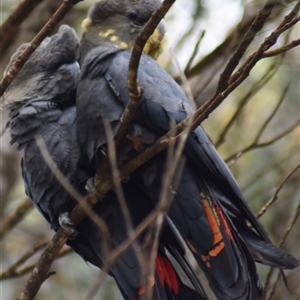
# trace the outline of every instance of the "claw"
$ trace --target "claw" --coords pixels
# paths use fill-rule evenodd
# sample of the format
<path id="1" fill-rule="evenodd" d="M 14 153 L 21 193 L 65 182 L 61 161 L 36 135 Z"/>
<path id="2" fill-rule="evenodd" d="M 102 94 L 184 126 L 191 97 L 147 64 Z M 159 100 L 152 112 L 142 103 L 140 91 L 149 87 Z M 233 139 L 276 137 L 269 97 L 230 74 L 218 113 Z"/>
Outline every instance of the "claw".
<path id="1" fill-rule="evenodd" d="M 87 181 L 87 182 L 85 187 L 88 192 L 94 194 L 97 198 L 101 199 L 105 197 L 100 193 L 99 192 L 94 185 L 93 180 L 93 178 L 89 178 Z"/>
<path id="2" fill-rule="evenodd" d="M 66 212 L 61 214 L 60 215 L 58 219 L 60 225 L 66 232 L 71 233 L 70 239 L 75 239 L 78 235 L 80 233 L 75 230 L 73 222 L 70 219 L 69 214 L 70 213 Z"/>

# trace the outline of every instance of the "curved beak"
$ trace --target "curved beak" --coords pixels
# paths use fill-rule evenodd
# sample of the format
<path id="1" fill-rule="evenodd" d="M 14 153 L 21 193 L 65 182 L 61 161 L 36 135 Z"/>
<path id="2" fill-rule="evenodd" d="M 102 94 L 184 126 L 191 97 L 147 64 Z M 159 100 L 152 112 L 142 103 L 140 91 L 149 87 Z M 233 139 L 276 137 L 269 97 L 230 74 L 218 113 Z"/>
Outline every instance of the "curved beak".
<path id="1" fill-rule="evenodd" d="M 159 33 L 159 37 L 158 38 L 160 42 L 164 37 L 166 32 L 165 21 L 162 19 L 158 25 L 157 25 L 156 29 L 157 29 Z"/>

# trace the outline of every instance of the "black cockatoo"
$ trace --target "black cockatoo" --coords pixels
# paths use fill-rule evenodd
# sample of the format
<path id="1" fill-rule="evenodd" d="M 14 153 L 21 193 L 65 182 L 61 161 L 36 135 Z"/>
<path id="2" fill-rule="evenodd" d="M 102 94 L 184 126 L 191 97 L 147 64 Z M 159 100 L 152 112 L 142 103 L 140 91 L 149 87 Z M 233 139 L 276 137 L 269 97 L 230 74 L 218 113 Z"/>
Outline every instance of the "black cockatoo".
<path id="1" fill-rule="evenodd" d="M 186 164 L 175 192 L 175 196 L 168 215 L 186 242 L 209 281 L 211 287 L 218 299 L 261 299 L 262 290 L 256 271 L 254 260 L 281 268 L 294 268 L 299 264 L 293 257 L 273 245 L 263 227 L 248 206 L 232 174 L 215 149 L 211 141 L 199 125 L 188 137 L 184 152 Z M 78 138 L 83 154 L 85 164 L 92 165 L 99 163 L 107 142 L 104 124 L 109 124 L 115 135 L 118 129 L 120 118 L 129 99 L 127 84 L 128 65 L 135 38 L 160 4 L 158 0 L 103 0 L 94 4 L 88 13 L 88 17 L 83 23 L 84 32 L 80 46 L 80 54 L 81 72 L 77 92 Z M 138 84 L 144 88 L 140 104 L 129 131 L 119 150 L 123 153 L 138 150 L 139 146 L 149 144 L 169 130 L 171 123 L 177 124 L 194 111 L 180 86 L 153 60 L 161 50 L 161 43 L 164 33 L 161 23 L 148 41 L 141 59 L 138 71 Z M 165 158 L 167 154 L 163 153 L 151 160 L 131 175 L 129 181 L 136 188 L 143 188 L 153 203 L 157 203 L 163 178 Z M 130 150 L 128 150 L 128 142 L 132 142 Z"/>
<path id="2" fill-rule="evenodd" d="M 9 121 L 7 125 L 12 138 L 11 143 L 18 143 L 18 149 L 22 151 L 22 174 L 27 194 L 55 231 L 61 226 L 65 229 L 75 231 L 68 217 L 69 212 L 74 208 L 76 202 L 55 175 L 55 168 L 51 169 L 45 159 L 45 152 L 49 153 L 53 161 L 50 165 L 55 165 L 62 173 L 72 186 L 82 195 L 86 194 L 85 186 L 88 178 L 95 175 L 93 169 L 89 166 L 80 165 L 81 152 L 77 141 L 76 120 L 75 92 L 80 72 L 79 65 L 76 61 L 76 55 L 79 44 L 79 40 L 74 30 L 66 25 L 62 25 L 58 33 L 44 40 L 26 63 L 21 71 L 1 99 L 3 106 L 10 110 Z M 169 300 L 190 299 L 206 299 L 201 285 L 185 257 L 185 249 L 176 231 L 169 220 L 165 218 L 166 225 L 160 239 L 155 265 L 154 279 L 152 283 L 153 291 L 153 299 Z M 124 298 L 129 300 L 138 299 L 143 299 L 145 291 L 143 286 L 141 265 L 131 245 L 116 261 L 110 269 L 109 274 L 114 277 Z M 73 238 L 68 241 L 68 245 L 87 261 L 101 268 L 105 262 L 102 245 L 103 237 L 99 229 L 87 216 L 76 229 Z M 125 221 L 116 196 L 114 192 L 109 192 L 106 196 L 105 200 L 95 205 L 94 210 L 105 222 L 109 232 L 108 249 L 114 249 L 128 238 Z M 154 207 L 143 190 L 134 190 L 127 184 L 124 190 L 133 226 L 137 226 Z M 184 271 L 197 292 L 183 283 L 167 256 L 172 255 Z M 147 229 L 136 243 L 145 248 L 142 254 L 150 255 L 151 245 L 144 245 L 144 238 L 147 234 Z M 21 46 L 13 56 L 10 65 L 27 45 Z M 43 140 L 45 149 L 37 142 L 38 138 Z M 135 205 L 140 202 L 140 206 Z"/>

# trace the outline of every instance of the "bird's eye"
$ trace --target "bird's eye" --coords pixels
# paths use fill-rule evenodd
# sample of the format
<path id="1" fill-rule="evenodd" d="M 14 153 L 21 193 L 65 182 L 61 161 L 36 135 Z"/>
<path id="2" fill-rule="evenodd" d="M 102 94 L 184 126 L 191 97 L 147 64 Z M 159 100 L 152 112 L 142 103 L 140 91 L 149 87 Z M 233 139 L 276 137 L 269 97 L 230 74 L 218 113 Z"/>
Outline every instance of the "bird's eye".
<path id="1" fill-rule="evenodd" d="M 46 70 L 47 66 L 45 63 L 40 63 L 39 66 L 39 71 L 42 72 Z"/>
<path id="2" fill-rule="evenodd" d="M 136 21 L 137 19 L 137 13 L 134 11 L 130 11 L 126 13 L 126 17 L 132 21 Z"/>

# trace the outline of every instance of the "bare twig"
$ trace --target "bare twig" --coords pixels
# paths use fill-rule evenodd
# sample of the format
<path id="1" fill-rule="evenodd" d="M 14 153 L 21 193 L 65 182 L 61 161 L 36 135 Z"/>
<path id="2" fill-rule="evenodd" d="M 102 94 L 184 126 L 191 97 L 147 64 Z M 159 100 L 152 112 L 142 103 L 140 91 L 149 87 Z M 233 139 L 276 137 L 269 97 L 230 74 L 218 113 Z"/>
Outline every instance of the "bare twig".
<path id="1" fill-rule="evenodd" d="M 188 73 L 195 58 L 195 57 L 198 53 L 200 44 L 203 39 L 205 35 L 205 31 L 201 31 L 201 34 L 195 46 L 192 54 L 190 58 L 189 59 L 188 63 L 186 65 L 184 72 L 184 74 L 187 74 Z"/>
<path id="2" fill-rule="evenodd" d="M 276 56 L 292 49 L 300 45 L 300 39 L 296 39 L 298 40 L 293 40 L 293 41 L 281 47 L 274 50 L 265 52 L 263 55 L 264 58 L 269 57 L 271 57 Z"/>
<path id="3" fill-rule="evenodd" d="M 49 241 L 50 240 L 47 240 L 39 242 L 32 246 L 33 247 L 24 254 L 13 264 L 5 271 L 0 275 L 0 279 L 2 280 L 8 278 L 16 276 L 17 272 L 16 269 L 31 257 L 35 254 L 42 248 L 46 246 Z"/>
<path id="4" fill-rule="evenodd" d="M 261 148 L 269 146 L 273 144 L 279 140 L 284 137 L 291 132 L 300 125 L 300 120 L 297 120 L 296 122 L 287 129 L 281 133 L 277 135 L 271 139 L 267 141 L 259 143 L 252 143 L 252 144 L 237 152 L 231 155 L 225 159 L 223 160 L 227 163 L 246 153 L 247 153 L 255 149 Z"/>
<path id="5" fill-rule="evenodd" d="M 7 269 L 0 274 L 0 280 L 2 280 L 14 278 L 22 276 L 32 271 L 36 263 L 31 263 L 21 268 L 19 267 L 23 264 L 29 259 L 32 257 L 42 249 L 46 247 L 49 242 L 49 240 L 45 240 L 47 241 L 42 241 L 37 243 L 29 250 L 24 254 L 12 265 Z M 70 248 L 64 248 L 59 254 L 57 258 L 60 258 L 70 253 L 71 253 L 72 249 Z"/>
<path id="6" fill-rule="evenodd" d="M 297 147 L 293 147 L 291 148 L 287 148 L 286 151 L 287 155 L 271 164 L 267 167 L 263 165 L 261 169 L 251 177 L 251 179 L 242 186 L 241 189 L 244 193 L 246 193 L 248 189 L 256 183 L 257 183 L 257 178 L 261 178 L 273 170 L 279 168 L 281 168 L 281 165 L 286 163 L 287 161 L 291 160 L 297 155 L 299 155 L 299 148 Z M 256 197 L 254 196 L 250 196 L 249 199 L 253 199 Z"/>
<path id="7" fill-rule="evenodd" d="M 1 31 L 0 40 L 0 48 L 5 43 L 7 39 L 9 39 L 20 25 L 30 14 L 34 9 L 42 0 L 23 0 L 11 13 L 7 18 L 2 24 L 0 27 L 0 33 Z"/>
<path id="8" fill-rule="evenodd" d="M 111 169 L 111 175 L 113 184 L 115 188 L 115 192 L 116 192 L 120 207 L 123 215 L 128 236 L 132 236 L 134 229 L 128 206 L 126 202 L 123 190 L 121 184 L 120 176 L 118 167 L 116 150 L 115 145 L 113 141 L 113 134 L 110 126 L 107 123 L 105 128 L 108 144 L 108 158 Z M 142 254 L 142 249 L 137 242 L 133 242 L 132 246 L 140 265 L 141 271 L 141 277 L 144 278 L 145 273 L 145 269 L 144 262 Z M 142 278 L 142 283 L 144 282 Z"/>
<path id="9" fill-rule="evenodd" d="M 299 11 L 300 4 L 299 0 L 292 11 L 286 16 L 282 22 L 264 41 L 260 46 L 258 50 L 248 57 L 241 67 L 232 75 L 229 81 L 229 85 L 231 85 L 235 82 L 239 82 L 239 78 L 243 79 L 249 75 L 250 71 L 259 60 L 263 58 L 263 54 L 271 47 L 275 44 L 279 36 L 285 31 L 289 29 L 293 26 L 298 22 L 299 22 L 300 18 L 289 21 L 295 17 L 295 11 Z"/>
<path id="10" fill-rule="evenodd" d="M 276 3 L 272 0 L 268 0 L 264 7 L 260 11 L 246 34 L 236 50 L 234 54 L 229 61 L 222 74 L 221 74 L 216 93 L 218 94 L 223 91 L 228 87 L 228 83 L 231 76 L 234 70 L 239 63 L 244 54 L 245 54 L 246 50 L 256 35 L 258 31 L 262 28 L 264 24 L 269 17 Z"/>
<path id="11" fill-rule="evenodd" d="M 14 212 L 3 221 L 0 227 L 0 239 L 2 239 L 17 223 L 21 221 L 26 214 L 33 208 L 32 201 L 31 203 L 30 199 L 26 198 L 16 209 Z"/>
<path id="12" fill-rule="evenodd" d="M 189 71 L 187 75 L 188 79 L 198 75 L 214 62 L 218 60 L 221 56 L 222 58 L 225 52 L 229 54 L 232 49 L 237 47 L 237 41 L 240 41 L 247 31 L 252 22 L 255 20 L 256 14 L 252 14 L 248 16 L 239 24 L 233 30 L 219 46 L 201 60 L 193 67 Z"/>
<path id="13" fill-rule="evenodd" d="M 30 277 L 27 281 L 25 286 L 23 290 L 17 300 L 29 300 L 34 299 L 40 287 L 43 283 L 48 277 L 48 274 L 52 263 L 57 256 L 67 240 L 71 234 L 61 229 L 59 229 L 52 239 L 48 244 L 45 250 L 38 261 L 33 270 Z"/>
<path id="14" fill-rule="evenodd" d="M 279 247 L 281 247 L 285 241 L 298 218 L 300 213 L 300 201 L 299 201 L 294 214 L 293 215 L 290 219 L 287 226 L 285 231 L 280 242 Z M 271 278 L 274 271 L 274 268 L 270 268 L 270 270 L 268 274 L 267 275 L 266 281 L 264 286 L 264 290 L 267 291 L 268 291 L 271 283 Z M 269 294 L 268 300 L 271 300 L 275 292 L 276 286 L 278 282 L 280 274 L 281 273 L 279 273 L 275 282 Z M 267 293 L 265 293 L 264 296 L 263 300 L 267 299 Z"/>
<path id="15" fill-rule="evenodd" d="M 211 73 L 202 84 L 201 86 L 197 88 L 195 92 L 193 94 L 194 98 L 196 98 L 200 96 L 203 91 L 207 88 L 209 84 L 213 79 L 216 76 L 217 72 L 223 65 L 226 60 L 226 58 L 222 59 L 220 59 L 220 60 L 213 68 L 210 73 Z"/>
<path id="16" fill-rule="evenodd" d="M 84 299 L 85 300 L 92 300 L 101 286 L 103 280 L 102 279 L 102 271 L 100 271 L 100 273 L 99 277 L 96 281 L 87 295 Z"/>
<path id="17" fill-rule="evenodd" d="M 156 208 L 148 214 L 148 216 L 136 227 L 131 236 L 116 248 L 116 249 L 112 250 L 105 263 L 102 267 L 102 271 L 99 280 L 96 284 L 95 286 L 100 286 L 106 274 L 110 269 L 111 267 L 122 253 L 123 253 L 133 244 L 146 229 L 154 223 L 156 219 L 158 214 L 165 212 L 165 208 L 160 207 L 162 208 Z"/>
<path id="18" fill-rule="evenodd" d="M 187 39 L 187 38 L 193 34 L 193 32 L 199 28 L 199 26 L 197 26 L 197 23 L 193 22 L 179 40 L 174 47 L 175 50 L 176 48 L 176 51 L 180 50 L 184 46 Z M 194 20 L 196 20 L 201 18 L 201 14 L 203 10 L 203 6 L 202 6 L 201 2 L 196 1 L 194 4 L 195 4 L 194 10 L 193 11 L 191 17 Z M 167 70 L 169 67 L 170 66 L 167 66 Z M 171 61 L 170 62 L 171 64 Z"/>
<path id="19" fill-rule="evenodd" d="M 19 263 L 19 259 L 14 265 L 9 267 L 7 270 L 0 274 L 0 280 L 2 280 L 14 278 L 23 276 L 27 274 L 35 268 L 36 262 L 32 263 L 29 264 L 21 268 L 18 267 L 24 262 Z M 63 257 L 68 254 L 72 252 L 72 248 L 65 248 L 60 251 L 60 252 L 56 258 L 57 259 Z M 39 249 L 35 249 L 35 250 L 30 257 L 29 255 L 26 259 L 27 260 L 32 256 L 36 254 L 39 250 L 43 249 L 49 243 L 48 239 L 47 242 L 43 243 Z M 28 251 L 29 253 L 32 249 Z M 20 261 L 22 258 L 21 256 Z"/>
<path id="20" fill-rule="evenodd" d="M 298 168 L 299 170 L 300 164 L 298 164 L 282 181 L 276 189 L 273 196 L 264 206 L 257 215 L 257 218 L 259 218 L 264 214 L 265 214 L 268 208 L 278 199 L 278 195 L 281 190 L 285 184 L 294 173 Z"/>
<path id="21" fill-rule="evenodd" d="M 284 100 L 289 88 L 290 84 L 289 82 L 286 87 L 285 87 L 279 100 L 275 107 L 268 118 L 266 119 L 260 128 L 255 138 L 253 143 L 256 144 L 258 143 L 263 133 L 275 115 L 278 111 L 280 107 Z"/>
<path id="22" fill-rule="evenodd" d="M 222 131 L 219 135 L 218 139 L 215 143 L 215 147 L 218 148 L 225 141 L 225 137 L 228 132 L 240 115 L 246 105 L 257 92 L 263 87 L 264 87 L 267 82 L 274 76 L 278 69 L 281 64 L 282 59 L 280 57 L 280 62 L 272 64 L 262 77 L 259 79 L 243 97 L 240 101 L 238 107 L 236 111 L 228 122 L 225 126 Z"/>
<path id="23" fill-rule="evenodd" d="M 29 46 L 25 49 L 11 66 L 4 77 L 0 83 L 0 97 L 2 96 L 17 74 L 18 74 L 25 63 L 29 58 L 34 51 L 57 24 L 60 20 L 61 21 L 68 11 L 75 5 L 80 2 L 84 0 L 63 0 L 62 4 L 36 36 L 34 37 Z"/>

